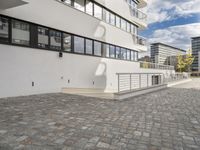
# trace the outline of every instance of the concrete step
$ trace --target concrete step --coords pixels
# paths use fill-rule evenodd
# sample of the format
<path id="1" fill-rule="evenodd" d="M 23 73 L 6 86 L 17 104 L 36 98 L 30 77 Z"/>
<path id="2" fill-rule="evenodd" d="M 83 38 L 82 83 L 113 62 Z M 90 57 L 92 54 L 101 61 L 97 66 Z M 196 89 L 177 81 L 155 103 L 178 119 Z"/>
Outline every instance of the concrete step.
<path id="1" fill-rule="evenodd" d="M 84 96 L 91 97 L 93 97 L 107 99 L 114 99 L 114 94 L 112 93 L 106 93 L 105 94 L 104 89 L 98 89 L 82 88 L 63 88 L 62 91 L 62 93 L 73 94 Z"/>

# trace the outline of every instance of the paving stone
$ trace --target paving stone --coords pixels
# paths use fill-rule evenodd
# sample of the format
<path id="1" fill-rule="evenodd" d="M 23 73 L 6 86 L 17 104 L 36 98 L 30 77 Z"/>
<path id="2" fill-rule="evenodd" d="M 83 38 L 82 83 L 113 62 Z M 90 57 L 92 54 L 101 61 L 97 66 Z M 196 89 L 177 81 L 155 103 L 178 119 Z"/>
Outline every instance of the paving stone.
<path id="1" fill-rule="evenodd" d="M 170 88 L 138 97 L 128 99 L 124 101 L 115 101 L 103 99 L 58 93 L 37 95 L 0 99 L 0 148 L 11 150 L 20 149 L 35 150 L 39 149 L 46 150 L 96 150 L 100 149 L 119 150 L 173 150 L 200 150 L 200 94 L 199 90 L 191 89 L 184 89 L 184 84 L 180 87 Z M 195 79 L 191 87 L 200 83 L 200 79 Z"/>
<path id="2" fill-rule="evenodd" d="M 111 146 L 107 143 L 99 142 L 97 145 L 98 148 L 109 148 Z"/>

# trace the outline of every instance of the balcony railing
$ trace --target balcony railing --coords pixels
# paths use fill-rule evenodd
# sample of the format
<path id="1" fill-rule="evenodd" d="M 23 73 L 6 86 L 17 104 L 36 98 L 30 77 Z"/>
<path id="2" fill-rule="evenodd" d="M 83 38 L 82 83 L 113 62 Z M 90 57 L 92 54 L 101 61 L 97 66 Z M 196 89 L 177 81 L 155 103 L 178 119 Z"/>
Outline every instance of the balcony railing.
<path id="1" fill-rule="evenodd" d="M 133 6 L 127 1 L 127 3 L 129 6 L 131 10 L 131 15 L 145 22 L 147 21 L 147 15 L 135 7 Z"/>
<path id="2" fill-rule="evenodd" d="M 143 37 L 136 35 L 138 36 L 134 35 L 135 41 L 135 43 L 140 45 L 145 46 L 147 45 L 147 40 Z"/>
<path id="3" fill-rule="evenodd" d="M 126 92 L 148 88 L 155 86 L 162 85 L 164 84 L 164 74 L 162 73 L 117 73 L 118 83 L 118 93 L 125 92 Z"/>
<path id="4" fill-rule="evenodd" d="M 147 69 L 154 69 L 169 70 L 173 70 L 176 68 L 174 66 L 164 65 L 154 63 L 146 62 L 140 62 L 140 68 Z"/>

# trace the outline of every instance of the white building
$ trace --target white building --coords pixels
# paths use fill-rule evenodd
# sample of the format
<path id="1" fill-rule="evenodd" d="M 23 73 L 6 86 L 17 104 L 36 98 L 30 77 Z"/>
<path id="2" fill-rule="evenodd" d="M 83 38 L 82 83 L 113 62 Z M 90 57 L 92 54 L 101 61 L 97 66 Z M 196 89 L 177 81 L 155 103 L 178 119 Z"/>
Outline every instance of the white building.
<path id="1" fill-rule="evenodd" d="M 6 97 L 53 92 L 60 92 L 62 88 L 91 88 L 102 89 L 106 92 L 115 92 L 117 89 L 117 78 L 116 73 L 131 72 L 162 72 L 166 73 L 166 70 L 141 69 L 138 61 L 138 52 L 147 50 L 144 39 L 138 35 L 138 30 L 147 28 L 146 19 L 146 14 L 142 13 L 139 9 L 144 7 L 148 4 L 146 0 L 96 0 L 94 1 L 88 0 L 2 0 L 0 2 L 0 93 L 0 97 Z"/>

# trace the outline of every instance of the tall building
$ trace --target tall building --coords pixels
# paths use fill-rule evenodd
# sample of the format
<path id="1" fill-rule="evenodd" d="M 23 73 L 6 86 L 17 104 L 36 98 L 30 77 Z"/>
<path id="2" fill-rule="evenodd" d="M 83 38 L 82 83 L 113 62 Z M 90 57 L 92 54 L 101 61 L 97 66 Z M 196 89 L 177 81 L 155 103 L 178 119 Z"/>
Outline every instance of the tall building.
<path id="1" fill-rule="evenodd" d="M 186 53 L 186 51 L 172 46 L 166 44 L 160 43 L 155 43 L 151 44 L 151 57 L 153 62 L 156 63 L 165 65 L 169 65 L 169 62 L 167 62 L 171 60 L 167 59 L 170 57 L 168 56 L 177 56 L 178 54 L 183 55 L 187 54 Z"/>
<path id="2" fill-rule="evenodd" d="M 194 61 L 192 65 L 192 71 L 200 71 L 200 36 L 198 37 L 193 37 L 192 40 L 192 54 L 194 57 Z"/>
<path id="3" fill-rule="evenodd" d="M 147 51 L 145 39 L 138 35 L 138 30 L 145 29 L 147 25 L 146 21 L 147 15 L 143 13 L 140 9 L 147 6 L 147 0 L 41 0 L 0 0 L 0 66 L 1 70 L 0 77 L 0 97 L 14 96 L 54 92 L 60 92 L 62 88 L 92 88 L 101 89 L 106 92 L 116 92 L 118 86 L 116 73 L 131 72 L 142 72 L 138 58 L 138 53 Z"/>

